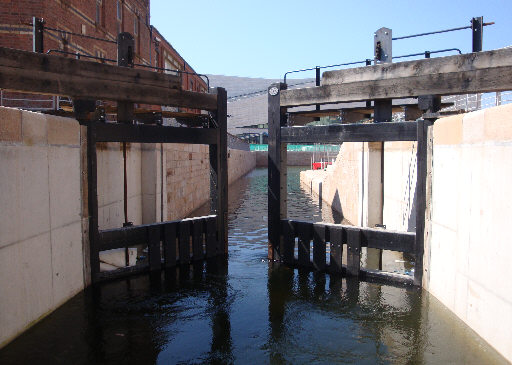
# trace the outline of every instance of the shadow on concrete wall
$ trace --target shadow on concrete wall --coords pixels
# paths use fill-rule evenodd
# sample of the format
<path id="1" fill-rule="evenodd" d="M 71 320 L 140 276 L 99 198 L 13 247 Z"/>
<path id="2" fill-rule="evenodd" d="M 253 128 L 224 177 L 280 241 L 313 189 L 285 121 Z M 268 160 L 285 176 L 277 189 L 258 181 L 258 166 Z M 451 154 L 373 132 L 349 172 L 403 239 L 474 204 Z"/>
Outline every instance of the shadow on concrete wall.
<path id="1" fill-rule="evenodd" d="M 404 194 L 403 201 L 407 203 L 406 207 L 402 214 L 402 226 L 407 229 L 408 232 L 416 232 L 416 186 L 417 166 L 415 145 L 413 144 L 411 150 L 411 154 L 409 160 L 409 168 L 406 187 Z"/>

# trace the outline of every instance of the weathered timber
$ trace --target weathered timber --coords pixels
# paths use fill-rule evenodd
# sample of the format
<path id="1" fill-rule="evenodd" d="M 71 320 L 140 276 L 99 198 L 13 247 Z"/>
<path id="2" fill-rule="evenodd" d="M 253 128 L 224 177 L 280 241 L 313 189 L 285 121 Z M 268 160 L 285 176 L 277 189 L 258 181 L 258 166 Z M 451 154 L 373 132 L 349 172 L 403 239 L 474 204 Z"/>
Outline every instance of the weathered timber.
<path id="1" fill-rule="evenodd" d="M 140 225 L 138 226 L 131 226 L 115 229 L 103 230 L 98 232 L 98 246 L 100 251 L 127 247 L 131 245 L 137 245 L 146 244 L 148 241 L 148 225 Z"/>
<path id="2" fill-rule="evenodd" d="M 370 107 L 356 106 L 343 106 L 337 109 L 316 110 L 298 111 L 288 112 L 289 119 L 292 121 L 294 126 L 304 125 L 319 117 L 336 117 L 341 115 L 344 123 L 352 123 L 357 122 L 374 113 L 374 109 Z M 403 100 L 393 100 L 392 113 L 405 112 L 406 115 L 405 120 L 415 120 L 420 118 L 423 113 L 418 107 L 417 103 L 413 98 L 414 102 L 405 102 Z M 453 106 L 454 103 L 442 103 L 441 108 Z"/>
<path id="3" fill-rule="evenodd" d="M 389 250 L 413 254 L 415 253 L 415 233 L 398 232 L 376 229 L 365 228 L 361 230 L 362 234 L 361 246 L 365 247 Z"/>
<path id="4" fill-rule="evenodd" d="M 342 227 L 329 225 L 327 226 L 329 231 L 330 249 L 330 268 L 332 272 L 341 273 L 342 271 L 342 260 L 343 246 L 343 242 L 346 242 L 346 231 L 344 231 Z M 345 234 L 345 240 L 343 237 Z"/>
<path id="5" fill-rule="evenodd" d="M 97 142 L 127 142 L 150 143 L 178 143 L 201 144 L 214 144 L 218 143 L 218 137 L 220 130 L 216 129 L 175 127 L 151 125 L 129 125 L 121 123 L 109 123 L 93 122 L 89 125 L 96 130 Z"/>
<path id="6" fill-rule="evenodd" d="M 190 263 L 190 230 L 191 220 L 185 220 L 180 222 L 178 226 L 179 228 L 179 258 L 180 264 L 186 264 Z"/>
<path id="7" fill-rule="evenodd" d="M 279 83 L 273 84 L 268 88 L 268 131 L 269 135 L 268 152 L 268 255 L 269 260 L 279 260 L 280 256 L 279 249 L 281 236 L 280 232 L 281 224 L 281 219 L 286 217 L 286 189 L 286 180 L 282 181 L 286 170 L 286 163 L 283 164 L 283 154 L 286 155 L 286 145 L 283 146 L 281 138 L 281 128 L 285 122 L 285 110 L 280 107 L 280 98 L 282 93 L 286 88 L 286 84 Z"/>
<path id="8" fill-rule="evenodd" d="M 464 55 L 366 67 L 361 70 L 360 81 L 341 81 L 331 84 L 325 84 L 319 87 L 295 89 L 284 91 L 281 96 L 281 106 L 285 107 L 358 101 L 413 97 L 432 94 L 439 95 L 451 95 L 473 93 L 504 91 L 512 89 L 512 49 L 498 50 Z M 368 70 L 374 70 L 368 74 Z"/>
<path id="9" fill-rule="evenodd" d="M 368 282 L 383 284 L 394 284 L 398 286 L 410 286 L 414 285 L 414 281 L 412 276 L 394 273 L 386 272 L 378 270 L 373 270 L 365 268 L 360 268 L 360 278 Z"/>
<path id="10" fill-rule="evenodd" d="M 322 224 L 313 224 L 313 265 L 315 269 L 321 271 L 326 268 L 326 226 Z"/>
<path id="11" fill-rule="evenodd" d="M 77 99 L 111 100 L 150 104 L 176 106 L 208 110 L 217 110 L 217 95 L 181 90 L 181 78 L 177 76 L 126 67 L 121 67 L 93 62 L 30 52 L 0 47 L 0 88 L 43 94 L 68 96 Z"/>
<path id="12" fill-rule="evenodd" d="M 217 220 L 218 243 L 217 255 L 228 255 L 228 168 L 228 153 L 227 130 L 227 91 L 223 88 L 216 88 L 217 102 L 217 106 L 215 114 L 215 118 L 218 130 L 218 164 L 219 168 L 218 175 L 218 211 Z"/>
<path id="13" fill-rule="evenodd" d="M 204 220 L 199 219 L 197 220 L 193 220 L 192 225 L 192 242 L 193 260 L 200 260 L 204 259 L 203 244 Z"/>
<path id="14" fill-rule="evenodd" d="M 161 227 L 156 225 L 148 227 L 148 249 L 149 267 L 151 271 L 161 269 L 161 252 L 160 248 L 161 236 Z"/>
<path id="15" fill-rule="evenodd" d="M 370 124 L 356 124 L 336 125 L 305 127 L 285 127 L 281 128 L 281 137 L 283 142 L 290 143 L 330 143 L 353 142 L 403 141 L 414 141 L 417 137 L 416 128 L 416 123 L 410 122 L 401 122 L 399 123 L 388 123 L 382 124 L 378 123 Z"/>
<path id="16" fill-rule="evenodd" d="M 215 254 L 228 254 L 227 218 L 228 200 L 227 193 L 228 186 L 227 171 L 227 94 L 226 90 L 222 88 L 216 88 L 213 92 L 217 95 L 218 105 L 218 109 L 213 116 L 213 126 L 217 132 L 215 142 L 209 144 L 210 178 L 210 212 L 217 215 L 217 233 Z M 204 130 L 211 130 L 211 128 Z"/>
<path id="17" fill-rule="evenodd" d="M 427 207 L 427 180 L 430 169 L 427 163 L 432 160 L 429 156 L 432 152 L 432 129 L 433 121 L 428 120 L 418 122 L 417 167 L 416 198 L 416 226 L 415 249 L 415 265 L 414 284 L 418 286 L 422 286 L 423 270 L 423 259 L 425 239 L 425 222 Z"/>
<path id="18" fill-rule="evenodd" d="M 282 237 L 281 255 L 281 259 L 284 263 L 288 264 L 292 264 L 294 260 L 294 256 L 295 240 L 296 234 L 294 222 L 289 220 L 282 220 L 282 231 L 283 239 Z"/>
<path id="19" fill-rule="evenodd" d="M 100 273 L 99 250 L 100 252 L 98 233 L 98 205 L 97 182 L 97 162 L 96 139 L 96 134 L 93 128 L 87 128 L 87 155 L 88 193 L 89 232 L 90 256 L 90 264 L 91 276 L 93 283 L 96 279 L 96 275 Z"/>
<path id="20" fill-rule="evenodd" d="M 118 248 L 122 248 L 135 245 L 146 244 L 149 239 L 149 230 L 155 227 L 159 235 L 159 240 L 171 240 L 176 238 L 176 226 L 182 222 L 182 220 L 178 220 L 174 221 L 169 221 L 133 226 L 123 227 L 98 231 L 98 235 L 97 240 L 100 251 Z M 204 217 L 197 217 L 184 220 L 184 222 L 191 222 L 207 220 L 215 220 L 217 216 L 208 216 Z"/>
<path id="21" fill-rule="evenodd" d="M 207 217 L 206 220 L 206 254 L 207 258 L 211 258 L 216 255 L 217 245 L 217 217 Z"/>
<path id="22" fill-rule="evenodd" d="M 95 275 L 95 281 L 96 283 L 125 277 L 138 274 L 147 273 L 150 269 L 149 264 L 138 264 L 138 265 L 123 267 L 115 270 L 109 271 L 100 272 Z"/>
<path id="23" fill-rule="evenodd" d="M 163 252 L 164 250 L 164 264 L 166 268 L 172 267 L 176 265 L 176 248 L 177 226 L 178 223 L 175 222 L 168 224 L 167 223 L 164 227 Z"/>
<path id="24" fill-rule="evenodd" d="M 359 228 L 351 227 L 346 227 L 345 229 L 347 233 L 347 275 L 354 276 L 359 276 L 360 266 L 361 240 L 361 231 Z"/>
<path id="25" fill-rule="evenodd" d="M 310 244 L 312 236 L 312 231 L 313 225 L 308 222 L 296 222 L 297 231 L 298 235 L 298 262 L 300 266 L 306 266 L 306 267 L 311 265 L 310 256 Z"/>
<path id="26" fill-rule="evenodd" d="M 374 81 L 390 79 L 398 79 L 416 76 L 422 76 L 453 73 L 512 66 L 512 49 L 500 49 L 489 51 L 442 57 L 394 63 L 380 64 L 371 66 L 352 68 L 340 70 L 327 71 L 323 73 L 321 86 L 350 83 L 365 81 Z M 424 93 L 425 96 L 430 93 Z"/>

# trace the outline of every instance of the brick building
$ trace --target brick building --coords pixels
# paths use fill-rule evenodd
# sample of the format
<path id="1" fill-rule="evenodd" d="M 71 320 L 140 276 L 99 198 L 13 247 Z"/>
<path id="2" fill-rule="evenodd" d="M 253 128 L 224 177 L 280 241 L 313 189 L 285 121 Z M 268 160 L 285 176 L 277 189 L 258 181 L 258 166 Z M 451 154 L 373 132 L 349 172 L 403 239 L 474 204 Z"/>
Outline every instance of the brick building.
<path id="1" fill-rule="evenodd" d="M 134 63 L 190 72 L 194 72 L 193 68 L 187 63 L 155 27 L 150 25 L 150 0 L 0 0 L 0 46 L 31 51 L 33 46 L 32 17 L 44 18 L 44 51 L 57 55 L 66 56 L 64 51 L 113 60 L 117 59 L 117 45 L 114 43 L 119 32 L 129 32 L 134 36 L 135 44 Z M 27 107 L 31 109 L 42 109 L 55 107 L 55 99 L 45 102 L 36 100 L 48 100 L 48 97 L 38 98 L 3 92 L 0 105 Z M 198 75 L 182 74 L 182 89 L 207 92 L 207 83 Z M 109 40 L 111 42 L 106 42 L 71 34 L 60 32 L 58 30 Z M 32 99 L 30 102 L 24 101 L 25 98 Z"/>

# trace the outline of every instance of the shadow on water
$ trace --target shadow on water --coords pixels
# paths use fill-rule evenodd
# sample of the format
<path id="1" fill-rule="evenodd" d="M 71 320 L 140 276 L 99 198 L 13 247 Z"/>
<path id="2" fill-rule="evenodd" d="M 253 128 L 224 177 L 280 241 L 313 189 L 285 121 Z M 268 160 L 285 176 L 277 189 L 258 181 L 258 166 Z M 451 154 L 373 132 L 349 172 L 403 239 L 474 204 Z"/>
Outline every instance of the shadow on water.
<path id="1" fill-rule="evenodd" d="M 262 363 L 282 364 L 295 363 L 355 363 L 360 364 L 391 363 L 454 363 L 475 364 L 506 363 L 499 355 L 435 299 L 422 291 L 368 283 L 308 271 L 294 270 L 266 260 L 267 222 L 266 170 L 257 169 L 230 187 L 229 224 L 229 266 L 226 260 L 214 260 L 152 274 L 107 283 L 79 294 L 0 351 L 0 364 L 85 364 Z M 320 207 L 301 191 L 298 181 L 299 168 L 289 169 L 289 217 L 312 221 L 325 221 Z"/>

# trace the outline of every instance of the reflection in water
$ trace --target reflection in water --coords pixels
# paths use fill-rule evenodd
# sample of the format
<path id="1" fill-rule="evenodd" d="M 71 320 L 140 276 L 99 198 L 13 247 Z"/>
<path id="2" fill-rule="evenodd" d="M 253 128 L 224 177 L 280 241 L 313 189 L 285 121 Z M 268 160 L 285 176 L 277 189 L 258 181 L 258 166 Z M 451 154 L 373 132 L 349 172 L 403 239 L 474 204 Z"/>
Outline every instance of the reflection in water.
<path id="1" fill-rule="evenodd" d="M 472 363 L 479 364 L 506 363 L 501 357 L 436 300 L 423 291 L 366 283 L 324 274 L 292 269 L 266 261 L 267 219 L 266 170 L 258 169 L 230 186 L 229 225 L 230 254 L 228 266 L 224 259 L 180 267 L 160 273 L 107 283 L 79 294 L 52 314 L 0 351 L 0 364 L 36 363 L 41 364 L 78 364 L 261 363 L 279 364 L 284 363 Z M 321 208 L 299 189 L 298 168 L 289 168 L 289 217 L 312 221 L 326 221 Z"/>

